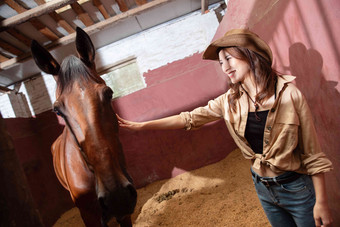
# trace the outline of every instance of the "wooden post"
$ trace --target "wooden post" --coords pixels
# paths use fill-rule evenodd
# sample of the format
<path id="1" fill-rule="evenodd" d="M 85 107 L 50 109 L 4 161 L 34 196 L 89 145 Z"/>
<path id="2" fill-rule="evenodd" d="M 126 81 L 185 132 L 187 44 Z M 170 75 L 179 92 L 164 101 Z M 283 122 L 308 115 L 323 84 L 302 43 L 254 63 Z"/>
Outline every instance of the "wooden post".
<path id="1" fill-rule="evenodd" d="M 205 14 L 206 10 L 208 10 L 208 6 L 209 0 L 201 0 L 201 13 L 204 14 Z"/>
<path id="2" fill-rule="evenodd" d="M 13 141 L 8 133 L 3 119 L 0 112 L 0 177 L 1 181 L 0 192 L 0 226 L 6 226 L 10 227 L 19 226 L 31 226 L 42 227 L 43 225 L 41 218 L 37 209 L 35 208 L 32 195 L 29 188 L 25 175 L 14 149 Z"/>

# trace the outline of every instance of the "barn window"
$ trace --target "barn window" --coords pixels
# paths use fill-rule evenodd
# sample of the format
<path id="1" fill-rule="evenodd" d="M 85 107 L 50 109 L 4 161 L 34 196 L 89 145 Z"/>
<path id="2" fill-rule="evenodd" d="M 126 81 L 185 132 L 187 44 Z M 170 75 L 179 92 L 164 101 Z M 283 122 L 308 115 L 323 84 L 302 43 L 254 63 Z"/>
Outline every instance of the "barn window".
<path id="1" fill-rule="evenodd" d="M 113 98 L 121 97 L 132 93 L 146 87 L 144 80 L 139 71 L 137 63 L 135 59 L 133 59 L 108 68 L 104 70 L 100 73 L 101 77 L 105 80 L 106 83 L 114 92 Z"/>

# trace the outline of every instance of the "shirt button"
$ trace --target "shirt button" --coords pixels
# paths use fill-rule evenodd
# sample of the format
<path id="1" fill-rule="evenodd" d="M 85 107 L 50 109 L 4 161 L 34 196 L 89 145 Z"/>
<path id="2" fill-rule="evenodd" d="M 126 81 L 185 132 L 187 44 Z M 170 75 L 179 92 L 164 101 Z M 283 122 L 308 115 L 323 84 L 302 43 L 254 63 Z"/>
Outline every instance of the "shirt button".
<path id="1" fill-rule="evenodd" d="M 269 126 L 266 128 L 270 131 L 272 128 L 273 127 Z"/>
<path id="2" fill-rule="evenodd" d="M 266 155 L 265 154 L 262 155 L 265 159 Z"/>
<path id="3" fill-rule="evenodd" d="M 277 109 L 273 108 L 272 107 L 271 112 L 275 112 L 275 110 Z"/>
<path id="4" fill-rule="evenodd" d="M 269 141 L 267 140 L 265 140 L 265 144 L 268 145 Z"/>

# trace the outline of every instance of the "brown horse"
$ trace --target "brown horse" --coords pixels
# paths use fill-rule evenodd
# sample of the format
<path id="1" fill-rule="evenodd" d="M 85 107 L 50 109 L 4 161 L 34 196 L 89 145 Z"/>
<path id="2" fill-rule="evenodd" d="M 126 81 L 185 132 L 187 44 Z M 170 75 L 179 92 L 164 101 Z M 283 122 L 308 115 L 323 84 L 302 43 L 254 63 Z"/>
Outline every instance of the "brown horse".
<path id="1" fill-rule="evenodd" d="M 109 88 L 97 73 L 95 67 L 95 50 L 89 36 L 81 29 L 76 28 L 76 47 L 79 57 L 71 56 L 64 59 L 60 66 L 50 53 L 34 40 L 31 45 L 32 54 L 36 63 L 41 70 L 54 76 L 57 82 L 56 100 L 53 106 L 54 111 L 64 119 L 66 126 L 61 134 L 52 145 L 53 163 L 56 174 L 61 184 L 69 191 L 73 201 L 80 211 L 83 220 L 86 226 L 107 226 L 107 222 L 114 216 L 121 226 L 132 226 L 130 216 L 133 212 L 136 204 L 137 194 L 130 177 L 126 170 L 124 154 L 118 135 L 118 122 L 114 111 L 111 105 L 113 91 Z"/>

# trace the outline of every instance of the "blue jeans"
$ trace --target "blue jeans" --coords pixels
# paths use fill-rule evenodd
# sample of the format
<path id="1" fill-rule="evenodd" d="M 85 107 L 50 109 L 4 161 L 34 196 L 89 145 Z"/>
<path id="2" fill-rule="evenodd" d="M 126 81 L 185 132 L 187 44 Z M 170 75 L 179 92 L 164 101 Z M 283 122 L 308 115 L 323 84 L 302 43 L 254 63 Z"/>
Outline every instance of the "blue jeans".
<path id="1" fill-rule="evenodd" d="M 292 182 L 285 184 L 277 184 L 269 186 L 266 186 L 258 180 L 258 175 L 251 170 L 255 175 L 253 178 L 254 183 L 257 194 L 263 208 L 270 223 L 274 227 L 314 227 L 315 225 L 313 214 L 313 208 L 315 204 L 315 193 L 313 183 L 311 177 L 307 175 L 302 175 L 297 179 Z M 276 180 L 285 178 L 292 172 L 288 172 L 276 177 Z M 263 177 L 263 179 L 272 179 L 274 178 Z"/>

